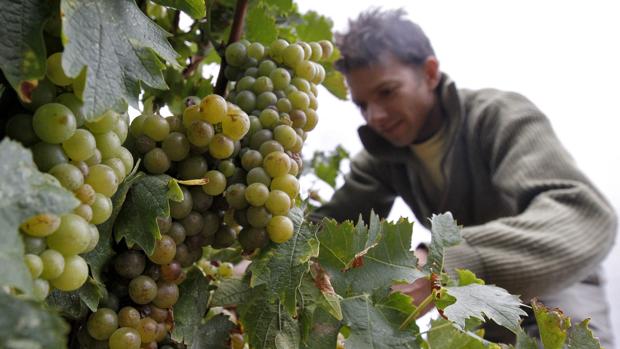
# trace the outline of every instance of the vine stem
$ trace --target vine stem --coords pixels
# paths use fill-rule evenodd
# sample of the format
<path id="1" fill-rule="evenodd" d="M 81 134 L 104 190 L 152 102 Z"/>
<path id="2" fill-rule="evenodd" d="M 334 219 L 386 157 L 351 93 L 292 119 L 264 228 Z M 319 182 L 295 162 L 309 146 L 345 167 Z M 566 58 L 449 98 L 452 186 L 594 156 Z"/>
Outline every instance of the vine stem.
<path id="1" fill-rule="evenodd" d="M 398 329 L 403 330 L 421 313 L 424 308 L 430 304 L 433 300 L 433 295 L 431 294 L 425 298 L 418 306 L 403 322 Z"/>
<path id="2" fill-rule="evenodd" d="M 248 0 L 237 0 L 234 18 L 228 42 L 228 45 L 239 40 L 242 32 L 244 19 L 247 11 L 248 4 Z M 217 81 L 214 93 L 219 95 L 224 96 L 226 85 L 228 81 L 225 76 L 224 71 L 227 65 L 224 57 L 222 57 L 222 63 L 221 63 Z"/>

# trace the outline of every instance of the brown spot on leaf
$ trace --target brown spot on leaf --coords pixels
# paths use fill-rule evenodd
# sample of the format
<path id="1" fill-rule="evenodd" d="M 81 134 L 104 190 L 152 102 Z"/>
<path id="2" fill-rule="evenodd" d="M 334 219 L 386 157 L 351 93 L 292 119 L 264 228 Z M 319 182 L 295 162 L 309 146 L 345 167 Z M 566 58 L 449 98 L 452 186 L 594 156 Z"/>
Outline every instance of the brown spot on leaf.
<path id="1" fill-rule="evenodd" d="M 38 85 L 38 81 L 36 80 L 27 80 L 21 82 L 17 90 L 19 96 L 21 100 L 27 103 L 31 103 L 32 101 L 32 94 Z"/>

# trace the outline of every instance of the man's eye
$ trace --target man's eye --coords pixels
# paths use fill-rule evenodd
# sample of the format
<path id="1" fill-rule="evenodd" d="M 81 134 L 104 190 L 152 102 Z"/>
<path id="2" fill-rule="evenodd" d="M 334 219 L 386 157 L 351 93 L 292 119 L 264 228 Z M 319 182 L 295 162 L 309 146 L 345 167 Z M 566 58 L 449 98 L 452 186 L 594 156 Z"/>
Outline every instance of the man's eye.
<path id="1" fill-rule="evenodd" d="M 379 91 L 379 95 L 382 97 L 387 97 L 391 95 L 393 91 L 393 89 L 383 89 Z"/>

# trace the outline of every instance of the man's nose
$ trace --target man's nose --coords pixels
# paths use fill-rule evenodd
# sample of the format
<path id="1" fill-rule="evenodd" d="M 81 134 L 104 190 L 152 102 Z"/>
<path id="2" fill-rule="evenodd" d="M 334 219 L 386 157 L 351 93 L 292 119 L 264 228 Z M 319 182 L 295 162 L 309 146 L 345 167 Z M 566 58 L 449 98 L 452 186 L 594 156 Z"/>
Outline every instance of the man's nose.
<path id="1" fill-rule="evenodd" d="M 387 113 L 385 109 L 380 104 L 374 103 L 372 103 L 368 105 L 367 112 L 367 119 L 369 124 L 374 125 L 379 125 L 383 123 L 386 119 L 388 114 Z"/>

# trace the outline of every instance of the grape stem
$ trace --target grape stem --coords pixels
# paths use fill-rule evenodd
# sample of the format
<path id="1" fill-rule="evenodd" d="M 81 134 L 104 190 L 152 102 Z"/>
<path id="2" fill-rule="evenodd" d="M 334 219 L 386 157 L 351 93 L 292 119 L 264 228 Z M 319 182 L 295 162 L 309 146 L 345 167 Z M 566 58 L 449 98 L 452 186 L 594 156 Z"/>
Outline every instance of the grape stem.
<path id="1" fill-rule="evenodd" d="M 248 4 L 248 0 L 237 0 L 234 18 L 228 42 L 228 45 L 239 40 L 242 32 L 244 19 L 247 11 Z M 221 63 L 217 81 L 214 93 L 224 97 L 226 86 L 228 81 L 225 76 L 224 71 L 226 67 L 226 62 L 223 56 L 222 59 L 222 63 Z"/>

